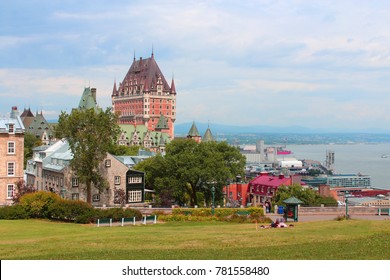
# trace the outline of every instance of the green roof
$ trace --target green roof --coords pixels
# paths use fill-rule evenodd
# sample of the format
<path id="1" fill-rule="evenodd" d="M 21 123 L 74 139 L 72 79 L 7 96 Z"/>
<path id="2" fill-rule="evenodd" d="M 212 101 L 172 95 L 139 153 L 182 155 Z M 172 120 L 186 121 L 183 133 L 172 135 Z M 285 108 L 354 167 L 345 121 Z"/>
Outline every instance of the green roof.
<path id="1" fill-rule="evenodd" d="M 208 128 L 205 133 L 202 140 L 204 142 L 208 142 L 215 141 L 215 140 L 211 132 L 210 128 Z"/>
<path id="2" fill-rule="evenodd" d="M 49 138 L 54 137 L 54 134 L 51 127 L 46 120 L 41 111 L 41 113 L 37 113 L 27 129 L 27 132 L 31 133 L 40 138 L 41 138 L 44 132 L 46 131 L 47 135 Z"/>
<path id="3" fill-rule="evenodd" d="M 302 201 L 297 198 L 293 196 L 294 197 L 291 197 L 283 201 L 284 203 L 289 204 L 301 204 L 304 202 Z"/>
<path id="4" fill-rule="evenodd" d="M 188 131 L 188 136 L 193 137 L 197 136 L 200 137 L 200 134 L 195 124 L 195 123 L 194 121 L 191 127 L 189 133 Z"/>
<path id="5" fill-rule="evenodd" d="M 169 127 L 166 119 L 161 113 L 159 120 L 157 124 L 156 129 L 169 129 Z"/>
<path id="6" fill-rule="evenodd" d="M 88 88 L 84 88 L 84 91 L 81 97 L 78 107 L 78 109 L 94 109 L 96 113 L 97 112 L 101 111 L 101 108 L 98 107 L 96 100 L 96 89 L 91 89 L 89 86 Z"/>
<path id="7" fill-rule="evenodd" d="M 137 139 L 140 143 L 141 146 L 145 138 L 145 136 L 149 134 L 151 142 L 152 142 L 152 146 L 159 146 L 164 145 L 170 142 L 169 136 L 167 133 L 158 131 L 149 131 L 147 127 L 144 125 L 139 125 L 135 126 L 130 124 L 120 124 L 119 126 L 122 131 L 124 131 L 129 142 L 133 141 L 134 134 L 136 133 L 138 139 Z"/>

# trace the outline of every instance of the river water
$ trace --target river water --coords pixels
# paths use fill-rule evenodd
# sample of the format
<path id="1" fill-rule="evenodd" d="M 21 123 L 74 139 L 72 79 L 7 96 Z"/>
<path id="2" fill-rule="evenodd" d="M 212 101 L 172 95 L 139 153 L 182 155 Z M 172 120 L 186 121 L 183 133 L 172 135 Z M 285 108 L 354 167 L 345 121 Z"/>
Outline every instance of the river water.
<path id="1" fill-rule="evenodd" d="M 300 160 L 305 159 L 317 160 L 324 163 L 326 158 L 326 153 L 329 149 L 335 152 L 335 173 L 344 174 L 355 174 L 359 173 L 371 176 L 371 184 L 373 188 L 390 189 L 390 143 L 370 144 L 365 144 L 329 144 L 307 145 L 287 145 L 287 149 L 292 151 L 294 155 L 289 155 L 289 157 L 294 157 Z M 382 155 L 388 155 L 388 158 L 383 158 Z"/>

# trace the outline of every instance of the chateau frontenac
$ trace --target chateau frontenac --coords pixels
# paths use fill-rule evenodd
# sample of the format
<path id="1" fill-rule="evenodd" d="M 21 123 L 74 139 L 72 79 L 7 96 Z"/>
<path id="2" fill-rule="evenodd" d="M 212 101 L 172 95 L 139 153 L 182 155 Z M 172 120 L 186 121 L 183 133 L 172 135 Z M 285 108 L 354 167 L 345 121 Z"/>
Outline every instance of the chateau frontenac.
<path id="1" fill-rule="evenodd" d="M 154 58 L 153 52 L 150 58 L 136 60 L 135 57 L 131 66 L 123 80 L 118 86 L 114 81 L 112 96 L 112 103 L 114 112 L 119 114 L 119 124 L 123 125 L 130 124 L 136 126 L 144 125 L 150 132 L 157 132 L 166 133 L 169 137 L 171 141 L 174 137 L 174 123 L 176 119 L 176 91 L 173 77 L 170 85 L 169 85 Z"/>

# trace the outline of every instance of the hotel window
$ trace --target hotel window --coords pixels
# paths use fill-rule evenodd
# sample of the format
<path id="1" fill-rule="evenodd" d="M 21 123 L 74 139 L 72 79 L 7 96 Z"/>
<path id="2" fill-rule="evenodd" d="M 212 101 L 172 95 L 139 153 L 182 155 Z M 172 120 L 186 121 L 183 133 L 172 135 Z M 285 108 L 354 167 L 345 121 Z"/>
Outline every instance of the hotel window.
<path id="1" fill-rule="evenodd" d="M 79 182 L 78 178 L 72 178 L 72 187 L 78 187 L 79 186 Z"/>
<path id="2" fill-rule="evenodd" d="M 100 201 L 100 194 L 94 194 L 92 197 L 93 202 L 97 202 Z"/>
<path id="3" fill-rule="evenodd" d="M 72 193 L 72 200 L 79 200 L 79 194 L 77 193 Z"/>
<path id="4" fill-rule="evenodd" d="M 15 154 L 15 142 L 8 142 L 8 154 Z"/>
<path id="5" fill-rule="evenodd" d="M 9 133 L 14 133 L 14 124 L 9 124 Z"/>
<path id="6" fill-rule="evenodd" d="M 7 176 L 15 176 L 15 163 L 13 162 L 8 162 L 7 165 Z"/>
<path id="7" fill-rule="evenodd" d="M 110 167 L 111 165 L 111 160 L 107 159 L 106 161 L 105 159 L 105 165 L 106 167 Z"/>
<path id="8" fill-rule="evenodd" d="M 115 185 L 120 185 L 121 183 L 121 177 L 119 176 L 115 176 L 114 181 Z"/>
<path id="9" fill-rule="evenodd" d="M 8 184 L 7 187 L 7 199 L 12 199 L 14 194 L 14 185 L 12 184 Z"/>
<path id="10" fill-rule="evenodd" d="M 138 190 L 136 191 L 129 191 L 128 194 L 128 201 L 129 203 L 136 202 L 142 202 L 142 191 Z"/>

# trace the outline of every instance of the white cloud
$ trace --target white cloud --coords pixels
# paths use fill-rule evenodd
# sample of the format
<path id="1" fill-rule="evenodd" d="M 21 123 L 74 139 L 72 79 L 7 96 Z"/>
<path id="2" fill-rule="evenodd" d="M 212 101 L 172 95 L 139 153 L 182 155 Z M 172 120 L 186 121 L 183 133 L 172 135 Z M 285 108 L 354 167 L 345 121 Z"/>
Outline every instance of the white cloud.
<path id="1" fill-rule="evenodd" d="M 134 49 L 137 57 L 150 55 L 153 43 L 156 60 L 168 81 L 174 72 L 178 97 L 178 123 L 197 119 L 217 123 L 288 125 L 299 121 L 313 127 L 319 124 L 333 126 L 377 126 L 379 119 L 384 126 L 390 126 L 390 121 L 387 112 L 390 64 L 390 39 L 387 22 L 390 14 L 390 4 L 386 1 L 358 1 L 336 1 L 314 2 L 306 0 L 290 1 L 259 0 L 255 1 L 146 1 L 116 2 L 108 1 L 74 2 L 54 4 L 38 11 L 24 14 L 29 23 L 34 22 L 33 29 L 22 22 L 6 22 L 0 30 L 0 96 L 7 97 L 7 102 L 0 103 L 0 111 L 7 111 L 11 102 L 35 102 L 37 107 L 48 104 L 44 110 L 54 112 L 77 105 L 84 85 L 96 87 L 98 91 L 97 99 L 102 107 L 111 106 L 110 97 L 114 80 L 120 83 L 130 66 Z"/>

